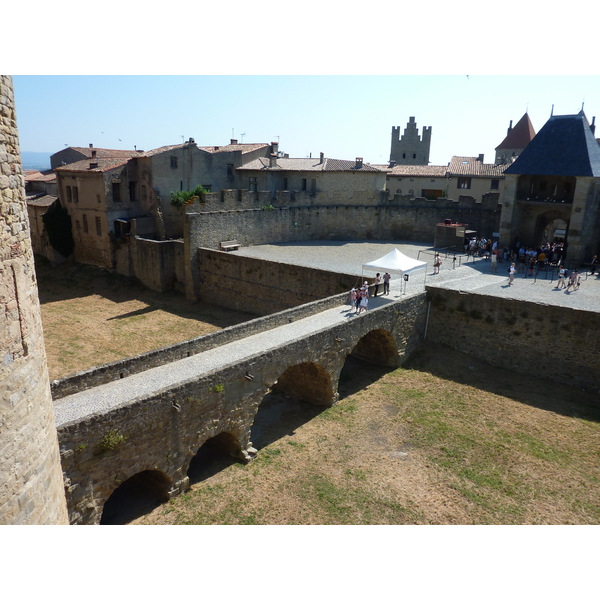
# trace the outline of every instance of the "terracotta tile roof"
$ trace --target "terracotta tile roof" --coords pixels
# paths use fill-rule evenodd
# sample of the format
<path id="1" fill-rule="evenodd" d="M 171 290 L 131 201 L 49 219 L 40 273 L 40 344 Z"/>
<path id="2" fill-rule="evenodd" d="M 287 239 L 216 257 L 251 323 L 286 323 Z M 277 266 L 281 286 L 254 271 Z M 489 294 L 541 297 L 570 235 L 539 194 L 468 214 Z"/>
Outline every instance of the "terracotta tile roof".
<path id="1" fill-rule="evenodd" d="M 265 143 L 253 144 L 230 144 L 223 146 L 198 146 L 193 143 L 191 144 L 200 150 L 211 153 L 239 151 L 243 154 L 262 148 L 267 147 L 270 145 Z M 185 142 L 185 143 L 161 147 L 142 153 L 138 153 L 138 156 L 150 157 L 165 152 L 169 152 L 189 146 L 190 142 Z"/>
<path id="2" fill-rule="evenodd" d="M 130 157 L 114 157 L 110 158 L 102 158 L 86 159 L 56 168 L 56 172 L 82 172 L 103 173 L 124 165 L 126 165 Z M 89 165 L 98 165 L 92 169 Z"/>
<path id="3" fill-rule="evenodd" d="M 49 206 L 59 198 L 54 195 L 44 195 L 42 196 L 31 196 L 26 198 L 27 204 L 33 206 L 45 207 Z"/>
<path id="4" fill-rule="evenodd" d="M 142 153 L 141 151 L 131 150 L 124 150 L 83 147 L 70 147 L 70 149 L 77 151 L 89 158 L 92 158 L 92 152 L 95 151 L 97 159 L 98 158 L 131 157 L 136 156 Z"/>
<path id="5" fill-rule="evenodd" d="M 447 175 L 481 177 L 502 177 L 504 172 L 508 165 L 485 164 L 475 157 L 463 157 L 453 156 L 451 161 L 447 169 Z"/>
<path id="6" fill-rule="evenodd" d="M 496 147 L 496 150 L 503 149 L 524 149 L 533 138 L 535 135 L 535 131 L 527 113 L 526 113 L 513 128 L 508 133 L 506 137 L 501 144 Z"/>
<path id="7" fill-rule="evenodd" d="M 149 151 L 137 153 L 136 156 L 149 157 L 154 156 L 160 154 L 164 152 L 169 152 L 178 149 L 186 147 L 190 144 L 186 141 L 185 143 L 160 147 Z"/>
<path id="8" fill-rule="evenodd" d="M 41 172 L 36 170 L 24 170 L 24 178 L 26 182 L 33 181 L 51 182 L 56 180 L 56 173 L 53 171 L 45 171 Z"/>
<path id="9" fill-rule="evenodd" d="M 257 143 L 253 144 L 247 143 L 249 144 L 230 144 L 222 146 L 198 146 L 199 149 L 210 153 L 227 152 L 240 151 L 244 154 L 250 152 L 263 148 L 271 146 L 270 144 L 264 143 Z"/>
<path id="10" fill-rule="evenodd" d="M 386 168 L 388 175 L 399 176 L 401 177 L 406 176 L 441 177 L 445 177 L 449 166 L 419 165 L 397 165 L 392 168 Z"/>
<path id="11" fill-rule="evenodd" d="M 309 171 L 318 172 L 329 171 L 327 172 L 338 171 L 373 172 L 381 173 L 382 170 L 367 163 L 363 163 L 362 168 L 356 168 L 356 161 L 324 158 L 322 163 L 320 158 L 278 158 L 276 169 L 282 171 Z M 250 171 L 265 170 L 270 168 L 270 158 L 262 157 L 250 162 L 235 170 L 245 170 Z"/>

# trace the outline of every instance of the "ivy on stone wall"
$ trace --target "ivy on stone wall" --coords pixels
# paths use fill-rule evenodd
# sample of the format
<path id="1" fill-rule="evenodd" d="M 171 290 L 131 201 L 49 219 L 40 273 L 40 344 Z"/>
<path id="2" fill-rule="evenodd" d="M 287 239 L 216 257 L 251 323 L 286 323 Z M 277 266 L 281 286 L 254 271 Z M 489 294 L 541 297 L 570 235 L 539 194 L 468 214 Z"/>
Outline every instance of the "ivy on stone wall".
<path id="1" fill-rule="evenodd" d="M 42 217 L 44 228 L 48 234 L 49 242 L 54 249 L 65 258 L 71 255 L 74 247 L 74 243 L 71 226 L 71 218 L 66 209 L 61 206 L 59 201 L 54 202 Z"/>

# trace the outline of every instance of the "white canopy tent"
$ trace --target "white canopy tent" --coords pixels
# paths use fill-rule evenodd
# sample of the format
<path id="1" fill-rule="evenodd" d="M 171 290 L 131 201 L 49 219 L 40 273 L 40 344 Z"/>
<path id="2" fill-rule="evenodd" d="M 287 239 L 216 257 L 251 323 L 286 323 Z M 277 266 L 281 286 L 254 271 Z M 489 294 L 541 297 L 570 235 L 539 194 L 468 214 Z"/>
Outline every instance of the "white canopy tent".
<path id="1" fill-rule="evenodd" d="M 407 275 L 421 269 L 425 269 L 425 277 L 426 273 L 427 263 L 408 257 L 397 249 L 395 249 L 378 259 L 362 265 L 363 270 L 377 271 L 383 273 L 388 272 L 403 275 Z"/>

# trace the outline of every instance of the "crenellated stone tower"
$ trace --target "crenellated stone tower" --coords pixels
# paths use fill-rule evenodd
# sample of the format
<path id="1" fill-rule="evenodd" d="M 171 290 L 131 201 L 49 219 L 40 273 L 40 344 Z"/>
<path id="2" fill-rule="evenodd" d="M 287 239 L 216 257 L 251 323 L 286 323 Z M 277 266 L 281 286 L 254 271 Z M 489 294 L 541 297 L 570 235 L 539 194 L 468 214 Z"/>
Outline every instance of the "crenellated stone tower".
<path id="1" fill-rule="evenodd" d="M 402 136 L 400 136 L 400 127 L 392 127 L 392 132 L 390 162 L 399 165 L 429 165 L 429 159 L 432 127 L 423 127 L 422 136 L 419 136 L 415 118 L 411 116 Z"/>
<path id="2" fill-rule="evenodd" d="M 0 368 L 0 524 L 68 524 L 68 517 L 44 344 L 38 295 L 27 213 L 15 111 L 12 77 L 0 75 Z"/>

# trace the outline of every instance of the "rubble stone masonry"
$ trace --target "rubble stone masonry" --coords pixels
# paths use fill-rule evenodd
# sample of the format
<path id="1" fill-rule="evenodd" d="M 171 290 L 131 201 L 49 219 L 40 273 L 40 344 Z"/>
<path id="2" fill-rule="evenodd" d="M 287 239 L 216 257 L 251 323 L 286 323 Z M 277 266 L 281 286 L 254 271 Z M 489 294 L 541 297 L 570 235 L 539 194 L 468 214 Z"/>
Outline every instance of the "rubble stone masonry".
<path id="1" fill-rule="evenodd" d="M 0 524 L 68 524 L 63 481 L 47 367 L 32 250 L 31 246 L 16 122 L 12 81 L 11 76 L 0 76 L 0 371 Z"/>

